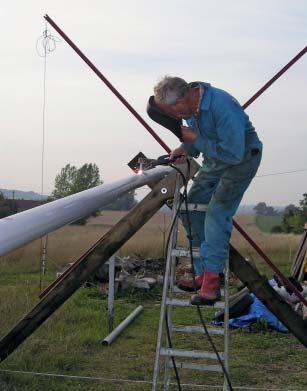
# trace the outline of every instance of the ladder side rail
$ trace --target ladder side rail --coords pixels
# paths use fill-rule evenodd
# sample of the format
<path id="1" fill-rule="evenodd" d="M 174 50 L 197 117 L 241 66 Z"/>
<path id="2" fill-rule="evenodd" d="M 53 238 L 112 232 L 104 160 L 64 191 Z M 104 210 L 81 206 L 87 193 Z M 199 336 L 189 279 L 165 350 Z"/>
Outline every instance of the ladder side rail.
<path id="1" fill-rule="evenodd" d="M 172 256 L 172 252 L 171 250 L 174 246 L 174 241 L 176 241 L 176 230 L 173 229 L 170 238 L 168 246 L 163 287 L 162 299 L 161 300 L 160 315 L 156 348 L 155 362 L 154 366 L 152 387 L 152 391 L 156 391 L 158 386 L 159 371 L 160 365 L 160 351 L 162 342 L 163 334 L 163 327 L 165 320 L 165 313 L 168 289 L 170 282 Z M 179 179 L 177 173 L 177 181 L 175 190 L 174 195 L 174 206 L 178 202 L 180 191 Z M 171 227 L 176 226 L 178 219 L 178 214 L 175 206 L 173 209 Z"/>

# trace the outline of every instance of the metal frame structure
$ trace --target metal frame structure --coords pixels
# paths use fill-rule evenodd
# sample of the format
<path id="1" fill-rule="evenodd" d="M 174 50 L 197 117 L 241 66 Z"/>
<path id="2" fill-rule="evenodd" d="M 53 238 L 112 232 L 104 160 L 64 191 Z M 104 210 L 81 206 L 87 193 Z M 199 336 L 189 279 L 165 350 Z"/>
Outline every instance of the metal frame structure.
<path id="1" fill-rule="evenodd" d="M 132 176 L 112 184 L 100 186 L 86 191 L 1 220 L 0 225 L 0 254 L 2 255 L 44 234 L 80 218 L 101 207 L 120 195 L 146 184 L 159 181 L 148 195 L 123 219 L 113 228 L 103 236 L 76 261 L 73 266 L 44 292 L 42 298 L 0 341 L 0 362 L 6 358 L 75 292 L 86 280 L 93 273 L 105 262 L 169 200 L 174 195 L 176 172 L 170 168 L 154 169 L 144 176 Z M 234 248 L 230 245 L 230 268 L 262 301 L 296 336 L 307 347 L 307 325 L 279 296 L 267 282 L 265 278 L 252 268 Z M 80 51 L 75 49 L 84 60 L 156 139 L 168 153 L 171 149 L 161 140 L 129 104 Z M 261 94 L 283 73 L 307 52 L 307 46 L 269 82 L 243 106 L 245 108 Z M 46 19 L 72 47 L 71 42 L 47 15 Z M 191 175 L 195 174 L 199 168 L 193 161 Z M 285 280 L 288 286 L 300 297 L 296 288 Z M 254 247 L 255 244 L 246 233 L 245 237 Z M 236 228 L 239 226 L 234 222 Z"/>
<path id="2" fill-rule="evenodd" d="M 89 59 L 52 19 L 46 14 L 44 18 L 60 35 L 68 44 L 82 59 L 94 72 L 99 78 L 111 91 L 130 112 L 146 129 L 165 150 L 169 154 L 171 150 L 148 124 L 137 112 L 120 93 Z M 238 230 L 266 263 L 272 268 L 284 285 L 291 289 L 303 304 L 307 306 L 307 302 L 303 295 L 299 291 L 281 272 L 259 246 L 237 222 L 233 220 L 234 227 Z M 261 95 L 278 79 L 292 66 L 307 52 L 307 46 L 302 50 L 292 59 L 262 87 L 244 104 L 241 106 L 245 109 Z"/>

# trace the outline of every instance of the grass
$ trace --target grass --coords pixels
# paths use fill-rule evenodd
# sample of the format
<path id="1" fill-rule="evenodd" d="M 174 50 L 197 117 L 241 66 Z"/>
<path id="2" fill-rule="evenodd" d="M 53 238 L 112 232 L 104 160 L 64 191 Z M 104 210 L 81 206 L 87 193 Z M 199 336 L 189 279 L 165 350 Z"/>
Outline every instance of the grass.
<path id="1" fill-rule="evenodd" d="M 256 215 L 256 224 L 259 229 L 260 230 L 264 232 L 271 232 L 273 227 L 280 226 L 282 222 L 283 217 L 281 216 L 266 216 Z"/>
<path id="2" fill-rule="evenodd" d="M 109 347 L 104 347 L 99 343 L 107 333 L 106 297 L 101 296 L 96 287 L 86 288 L 82 287 L 49 319 L 10 356 L 0 365 L 0 369 L 54 373 L 69 375 L 117 379 L 118 382 L 57 378 L 0 372 L 0 389 L 7 391 L 23 390 L 27 391 L 48 389 L 48 391 L 96 390 L 151 390 L 148 383 L 122 383 L 120 379 L 151 381 L 159 316 L 160 288 L 145 295 L 132 291 L 126 295 L 119 295 L 116 301 L 115 314 L 115 324 L 119 323 L 139 304 L 144 304 L 144 310 L 131 326 Z M 236 330 L 231 331 L 230 351 L 231 355 L 230 370 L 231 379 L 235 386 L 306 390 L 307 382 L 305 366 L 307 357 L 306 350 L 293 336 L 270 331 L 260 325 L 260 332 L 251 332 Z M 4 335 L 37 301 L 39 286 L 38 263 L 41 242 L 37 241 L 0 259 L 0 335 Z M 48 272 L 44 280 L 44 286 L 51 282 L 59 268 L 77 257 L 104 232 L 120 219 L 122 212 L 105 212 L 102 216 L 92 220 L 86 227 L 73 226 L 65 227 L 49 235 L 49 249 Z M 293 235 L 272 235 L 259 231 L 252 216 L 236 217 L 252 236 L 285 272 L 289 270 L 291 257 L 301 237 Z M 169 215 L 165 222 L 163 215 L 158 214 L 120 250 L 121 255 L 137 253 L 145 257 L 162 256 L 163 232 L 169 223 Z M 221 375 L 180 370 L 182 382 L 214 385 L 222 383 Z M 271 275 L 270 271 L 234 231 L 232 242 L 246 256 L 252 257 L 265 274 Z M 178 335 L 173 342 L 176 347 L 187 347 L 207 349 L 207 339 L 193 335 L 189 340 Z M 174 310 L 174 319 L 179 324 L 199 324 L 195 309 L 178 309 Z M 184 235 L 180 228 L 180 241 L 184 243 Z M 206 316 L 208 321 L 213 316 L 209 312 Z M 215 338 L 221 350 L 221 341 Z"/>

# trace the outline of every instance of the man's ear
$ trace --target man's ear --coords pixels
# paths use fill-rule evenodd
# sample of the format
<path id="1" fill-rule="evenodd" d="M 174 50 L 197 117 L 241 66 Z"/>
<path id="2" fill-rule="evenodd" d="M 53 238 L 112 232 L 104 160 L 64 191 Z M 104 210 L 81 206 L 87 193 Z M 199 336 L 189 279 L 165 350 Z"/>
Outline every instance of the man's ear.
<path id="1" fill-rule="evenodd" d="M 175 105 L 179 103 L 181 103 L 185 101 L 185 97 L 180 97 L 182 98 L 177 98 Z"/>

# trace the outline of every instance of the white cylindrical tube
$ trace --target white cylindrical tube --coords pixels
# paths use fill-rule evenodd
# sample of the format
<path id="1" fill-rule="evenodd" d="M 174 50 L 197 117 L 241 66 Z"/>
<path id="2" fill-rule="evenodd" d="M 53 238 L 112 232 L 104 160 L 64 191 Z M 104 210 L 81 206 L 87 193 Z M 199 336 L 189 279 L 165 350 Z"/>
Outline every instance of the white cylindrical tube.
<path id="1" fill-rule="evenodd" d="M 104 345 L 111 345 L 111 344 L 132 321 L 140 314 L 143 309 L 143 307 L 144 306 L 140 305 L 122 322 L 102 341 L 103 346 Z"/>
<path id="2" fill-rule="evenodd" d="M 0 256 L 4 255 L 13 250 L 22 246 L 27 243 L 74 221 L 84 217 L 110 203 L 126 193 L 154 181 L 160 180 L 173 169 L 169 167 L 159 167 L 154 169 L 146 171 L 141 175 L 135 174 L 121 180 L 116 181 L 98 186 L 34 208 L 20 213 L 0 219 Z"/>

